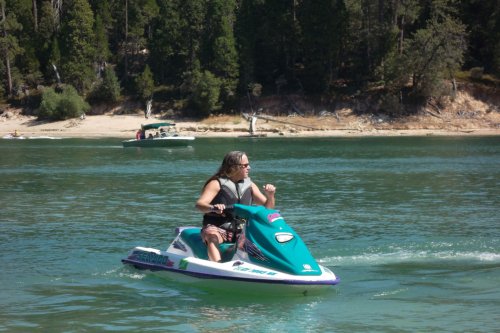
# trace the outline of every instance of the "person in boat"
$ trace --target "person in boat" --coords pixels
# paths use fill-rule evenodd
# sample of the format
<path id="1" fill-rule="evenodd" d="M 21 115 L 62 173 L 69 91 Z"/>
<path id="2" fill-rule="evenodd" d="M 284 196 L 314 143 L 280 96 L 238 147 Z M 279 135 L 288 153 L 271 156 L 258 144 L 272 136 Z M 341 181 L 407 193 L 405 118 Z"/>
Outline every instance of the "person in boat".
<path id="1" fill-rule="evenodd" d="M 225 214 L 224 210 L 226 206 L 238 203 L 249 205 L 264 205 L 266 208 L 273 209 L 275 205 L 275 186 L 271 184 L 267 184 L 263 186 L 263 194 L 258 186 L 249 178 L 250 164 L 246 153 L 239 151 L 233 151 L 226 154 L 218 171 L 205 182 L 200 196 L 196 203 L 196 208 L 200 211 L 204 213 L 203 220 L 203 225 L 201 233 L 202 238 L 207 245 L 208 256 L 210 260 L 217 262 L 221 260 L 221 256 L 218 245 L 224 242 L 234 242 L 236 237 L 232 223 L 232 217 Z"/>
<path id="2" fill-rule="evenodd" d="M 136 132 L 136 140 L 141 140 L 145 139 L 145 130 L 143 130 L 142 128 L 140 129 Z"/>

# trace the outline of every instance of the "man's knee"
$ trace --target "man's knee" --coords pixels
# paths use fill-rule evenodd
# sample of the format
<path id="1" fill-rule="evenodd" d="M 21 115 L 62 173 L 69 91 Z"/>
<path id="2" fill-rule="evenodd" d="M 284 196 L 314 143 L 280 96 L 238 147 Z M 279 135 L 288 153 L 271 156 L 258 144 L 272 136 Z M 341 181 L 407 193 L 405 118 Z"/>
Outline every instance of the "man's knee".
<path id="1" fill-rule="evenodd" d="M 219 245 L 220 241 L 219 242 L 219 237 L 215 234 L 208 234 L 204 236 L 207 243 L 213 243 L 217 245 Z"/>

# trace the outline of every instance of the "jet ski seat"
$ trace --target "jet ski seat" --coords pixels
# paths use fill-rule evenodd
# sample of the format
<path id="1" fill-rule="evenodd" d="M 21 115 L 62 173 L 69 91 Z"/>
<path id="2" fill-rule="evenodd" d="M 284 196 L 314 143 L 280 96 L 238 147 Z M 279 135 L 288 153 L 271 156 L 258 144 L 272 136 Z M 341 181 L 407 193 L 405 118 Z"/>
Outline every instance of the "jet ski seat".
<path id="1" fill-rule="evenodd" d="M 184 242 L 191 248 L 194 254 L 197 258 L 208 260 L 207 247 L 203 241 L 201 237 L 201 228 L 195 227 L 190 228 L 186 228 L 181 231 L 181 237 Z M 219 245 L 219 249 L 221 253 L 222 261 L 226 261 L 229 260 L 228 255 L 232 256 L 232 252 L 230 250 L 234 243 L 223 243 Z"/>

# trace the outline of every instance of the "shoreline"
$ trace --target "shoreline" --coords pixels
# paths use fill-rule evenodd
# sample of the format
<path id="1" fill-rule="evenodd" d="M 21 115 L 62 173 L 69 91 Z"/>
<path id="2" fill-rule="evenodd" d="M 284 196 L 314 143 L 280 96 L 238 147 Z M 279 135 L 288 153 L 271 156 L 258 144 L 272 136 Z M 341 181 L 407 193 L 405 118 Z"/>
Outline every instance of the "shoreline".
<path id="1" fill-rule="evenodd" d="M 9 118 L 0 117 L 0 136 L 5 136 L 17 130 L 19 134 L 28 137 L 83 138 L 116 138 L 127 139 L 134 138 L 136 132 L 142 124 L 165 121 L 174 122 L 180 135 L 191 136 L 202 138 L 251 137 L 249 131 L 249 121 L 239 116 L 217 116 L 201 121 L 192 121 L 160 119 L 154 117 L 147 119 L 142 115 L 137 114 L 119 115 L 108 114 L 88 116 L 83 119 L 74 119 L 52 122 L 38 122 L 35 117 L 16 115 Z M 426 127 L 420 124 L 395 123 L 370 124 L 360 119 L 340 122 L 334 119 L 308 118 L 285 118 L 276 122 L 258 119 L 255 133 L 256 137 L 361 137 L 376 136 L 500 136 L 500 125 L 496 128 L 488 127 L 472 127 L 453 124 L 446 124 L 426 123 Z M 423 128 L 411 128 L 417 126 Z"/>

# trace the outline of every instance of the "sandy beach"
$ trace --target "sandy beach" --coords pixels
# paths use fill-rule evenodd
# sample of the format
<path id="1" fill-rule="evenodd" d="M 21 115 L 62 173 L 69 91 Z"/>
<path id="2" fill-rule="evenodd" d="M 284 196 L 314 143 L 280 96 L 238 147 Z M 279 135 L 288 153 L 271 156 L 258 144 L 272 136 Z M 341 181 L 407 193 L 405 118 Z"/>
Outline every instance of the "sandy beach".
<path id="1" fill-rule="evenodd" d="M 459 93 L 456 99 L 445 110 L 425 109 L 415 115 L 396 118 L 374 114 L 357 114 L 351 109 L 339 109 L 334 112 L 325 112 L 320 116 L 273 116 L 259 115 L 254 128 L 254 134 L 269 137 L 315 137 L 374 136 L 480 136 L 489 135 L 500 136 L 500 113 L 497 106 L 476 99 L 466 93 Z M 160 112 L 146 119 L 143 112 L 125 113 L 119 109 L 100 115 L 88 115 L 83 119 L 79 118 L 53 122 L 38 121 L 36 117 L 23 115 L 20 109 L 5 108 L 0 114 L 0 138 L 16 131 L 26 137 L 100 138 L 107 137 L 128 139 L 135 137 L 135 133 L 142 125 L 157 122 L 174 122 L 179 134 L 200 137 L 231 137 L 246 136 L 250 134 L 250 119 L 244 115 L 219 115 L 196 121 L 188 119 L 173 119 Z"/>
<path id="2" fill-rule="evenodd" d="M 100 138 L 107 137 L 124 138 L 133 138 L 141 125 L 160 121 L 175 122 L 178 134 L 199 137 L 233 137 L 249 135 L 249 121 L 241 116 L 216 116 L 200 121 L 163 119 L 154 117 L 147 119 L 142 115 L 137 114 L 127 115 L 115 115 L 111 114 L 103 115 L 87 116 L 83 119 L 75 119 L 53 122 L 38 122 L 35 117 L 23 116 L 18 114 L 8 118 L 0 116 L 0 133 L 2 137 L 17 130 L 19 134 L 28 137 Z M 288 137 L 387 136 L 470 135 L 500 135 L 500 121 L 494 126 L 485 126 L 476 122 L 467 122 L 461 121 L 458 125 L 446 120 L 438 121 L 432 117 L 425 122 L 408 119 L 404 122 L 389 122 L 382 119 L 368 119 L 362 118 L 356 119 L 328 117 L 275 117 L 257 120 L 255 134 L 268 137 Z"/>

